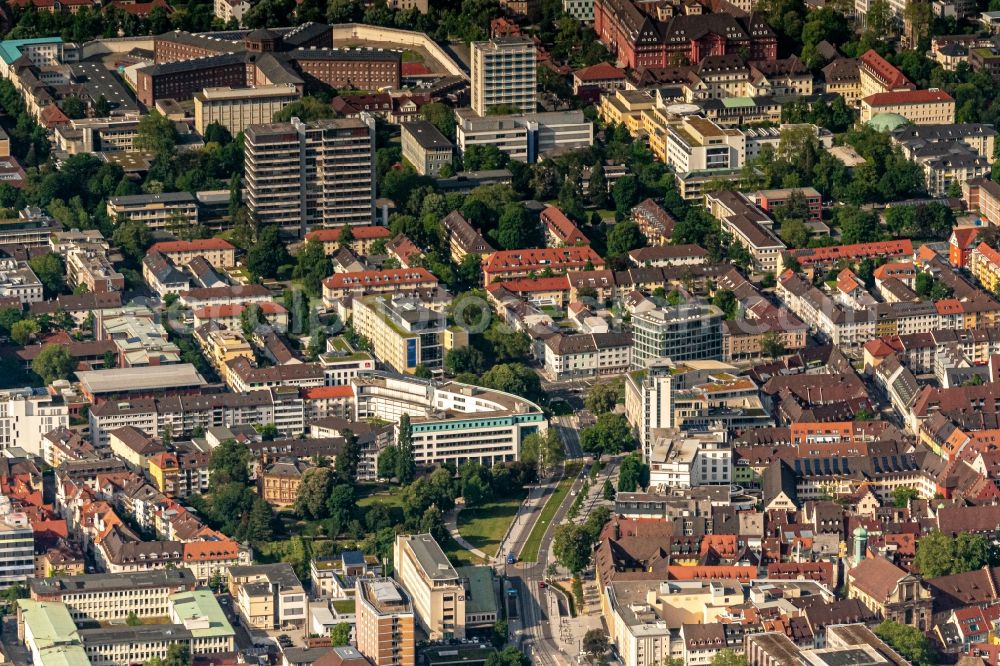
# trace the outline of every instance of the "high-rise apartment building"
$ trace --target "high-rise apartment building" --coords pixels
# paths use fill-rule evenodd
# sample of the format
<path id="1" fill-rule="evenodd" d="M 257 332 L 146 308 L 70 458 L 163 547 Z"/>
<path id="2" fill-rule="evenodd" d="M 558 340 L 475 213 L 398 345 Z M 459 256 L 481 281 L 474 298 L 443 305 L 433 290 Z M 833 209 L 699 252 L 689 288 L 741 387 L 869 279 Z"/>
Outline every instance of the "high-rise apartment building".
<path id="1" fill-rule="evenodd" d="M 533 112 L 536 108 L 536 48 L 528 37 L 506 37 L 492 39 L 485 42 L 474 42 L 471 47 L 472 63 L 472 82 L 471 107 L 478 115 L 485 116 L 489 108 L 501 105 L 517 107 L 521 112 Z"/>
<path id="2" fill-rule="evenodd" d="M 406 591 L 393 580 L 387 578 L 375 579 L 358 579 L 355 598 L 356 608 L 355 634 L 358 650 L 376 666 L 415 666 L 415 619 L 413 607 Z"/>
<path id="3" fill-rule="evenodd" d="M 69 426 L 69 409 L 61 397 L 50 395 L 43 389 L 34 390 L 26 388 L 9 390 L 0 393 L 0 451 L 15 446 L 19 447 L 33 455 L 42 455 L 44 435 L 58 428 Z"/>
<path id="4" fill-rule="evenodd" d="M 345 225 L 371 225 L 374 211 L 374 119 L 366 113 L 359 119 L 326 119 L 307 123 L 293 117 L 290 122 L 249 125 L 245 131 L 247 201 L 250 212 L 261 225 L 276 224 L 287 232 L 304 235 L 310 227 L 341 227 Z"/>

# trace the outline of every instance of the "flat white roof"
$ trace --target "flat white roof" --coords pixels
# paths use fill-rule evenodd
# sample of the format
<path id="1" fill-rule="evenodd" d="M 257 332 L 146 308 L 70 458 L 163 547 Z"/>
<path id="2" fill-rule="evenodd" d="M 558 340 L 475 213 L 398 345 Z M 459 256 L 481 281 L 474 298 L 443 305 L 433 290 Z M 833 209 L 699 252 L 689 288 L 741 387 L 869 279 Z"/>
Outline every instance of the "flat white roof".
<path id="1" fill-rule="evenodd" d="M 182 387 L 203 386 L 207 384 L 206 380 L 198 373 L 194 365 L 185 363 L 156 366 L 110 369 L 78 372 L 77 376 L 82 387 L 92 394 L 124 392 L 143 390 L 159 390 Z"/>

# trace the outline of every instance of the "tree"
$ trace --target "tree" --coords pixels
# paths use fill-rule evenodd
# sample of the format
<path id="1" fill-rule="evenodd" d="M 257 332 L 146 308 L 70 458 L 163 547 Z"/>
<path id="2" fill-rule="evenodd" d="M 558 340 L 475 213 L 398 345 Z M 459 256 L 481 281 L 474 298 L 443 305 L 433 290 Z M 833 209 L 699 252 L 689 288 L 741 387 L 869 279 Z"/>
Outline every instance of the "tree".
<path id="1" fill-rule="evenodd" d="M 625 256 L 629 251 L 646 245 L 647 240 L 635 222 L 629 221 L 618 222 L 608 233 L 607 238 L 607 254 L 614 256 Z"/>
<path id="2" fill-rule="evenodd" d="M 399 450 L 397 446 L 393 445 L 388 445 L 379 455 L 377 461 L 377 474 L 379 478 L 390 479 L 396 476 L 398 464 Z"/>
<path id="3" fill-rule="evenodd" d="M 276 225 L 269 225 L 264 227 L 259 231 L 257 241 L 250 249 L 247 255 L 246 264 L 247 268 L 255 278 L 273 278 L 277 276 L 279 268 L 284 265 L 290 263 L 291 259 L 284 244 L 280 239 L 279 231 Z"/>
<path id="4" fill-rule="evenodd" d="M 126 625 L 132 627 L 141 625 L 141 621 L 137 615 L 134 611 L 130 611 L 126 618 Z"/>
<path id="5" fill-rule="evenodd" d="M 250 511 L 248 515 L 247 524 L 245 533 L 246 539 L 253 543 L 258 543 L 270 541 L 274 538 L 274 529 L 275 517 L 273 509 L 269 503 L 258 496 L 254 500 Z"/>
<path id="6" fill-rule="evenodd" d="M 604 383 L 597 383 L 590 388 L 584 400 L 585 407 L 592 413 L 596 415 L 612 412 L 619 403 L 623 404 L 625 399 L 625 386 L 623 380 L 619 379 Z"/>
<path id="7" fill-rule="evenodd" d="M 539 377 L 531 368 L 519 363 L 498 364 L 491 368 L 478 379 L 477 383 L 482 386 L 504 392 L 513 394 L 537 402 L 542 400 L 543 396 Z"/>
<path id="8" fill-rule="evenodd" d="M 586 451 L 596 454 L 615 454 L 635 448 L 636 439 L 630 425 L 624 414 L 606 413 L 598 416 L 596 424 L 582 430 L 580 436 L 581 447 Z"/>
<path id="9" fill-rule="evenodd" d="M 617 180 L 612 188 L 612 196 L 615 206 L 616 220 L 625 220 L 629 215 L 632 208 L 639 200 L 639 183 L 637 178 L 632 175 L 627 175 Z"/>
<path id="10" fill-rule="evenodd" d="M 454 111 L 448 106 L 440 102 L 432 102 L 421 107 L 421 116 L 432 124 L 449 140 L 454 141 L 456 137 L 456 123 Z"/>
<path id="11" fill-rule="evenodd" d="M 295 513 L 303 518 L 317 520 L 325 518 L 328 514 L 326 504 L 326 500 L 333 486 L 333 475 L 329 468 L 320 467 L 308 469 L 303 473 L 299 486 L 294 505 Z"/>
<path id="12" fill-rule="evenodd" d="M 189 645 L 182 643 L 173 643 L 167 649 L 165 658 L 154 658 L 145 662 L 145 666 L 191 666 L 193 663 Z"/>
<path id="13" fill-rule="evenodd" d="M 540 476 L 544 476 L 548 470 L 553 468 L 565 459 L 565 450 L 554 428 L 548 428 L 545 433 L 535 432 L 525 437 L 521 444 L 520 453 L 520 459 L 527 465 L 536 467 Z"/>
<path id="14" fill-rule="evenodd" d="M 614 500 L 616 496 L 616 492 L 614 487 L 610 479 L 606 479 L 602 487 L 602 495 L 603 499 L 610 501 Z"/>
<path id="15" fill-rule="evenodd" d="M 94 105 L 94 115 L 98 118 L 105 118 L 110 116 L 111 112 L 111 105 L 104 95 L 102 93 Z"/>
<path id="16" fill-rule="evenodd" d="M 64 277 L 65 271 L 62 258 L 57 254 L 51 252 L 29 259 L 29 266 L 42 283 L 47 297 L 53 297 L 65 289 L 65 282 Z"/>
<path id="17" fill-rule="evenodd" d="M 909 506 L 909 502 L 913 500 L 919 499 L 919 493 L 915 488 L 909 487 L 898 487 L 892 492 L 894 506 L 898 508 L 905 508 Z"/>
<path id="18" fill-rule="evenodd" d="M 104 353 L 103 360 L 103 369 L 111 369 L 117 367 L 117 357 L 114 352 L 109 350 Z"/>
<path id="19" fill-rule="evenodd" d="M 115 227 L 111 238 L 133 265 L 139 265 L 145 255 L 146 251 L 152 244 L 152 233 L 146 224 L 137 220 L 126 220 Z"/>
<path id="20" fill-rule="evenodd" d="M 553 544 L 553 552 L 557 560 L 572 573 L 579 574 L 589 563 L 593 543 L 587 530 L 582 526 L 576 525 L 570 522 L 559 525 L 556 529 Z"/>
<path id="21" fill-rule="evenodd" d="M 527 358 L 530 353 L 531 341 L 525 333 L 514 330 L 497 318 L 484 333 L 483 338 L 490 343 L 495 359 L 500 362 L 505 362 L 521 360 Z"/>
<path id="22" fill-rule="evenodd" d="M 638 454 L 633 453 L 627 456 L 622 460 L 620 468 L 618 490 L 621 492 L 636 492 L 649 485 L 650 475 L 650 469 L 648 465 L 644 464 Z"/>
<path id="23" fill-rule="evenodd" d="M 728 290 L 722 289 L 718 289 L 713 295 L 712 304 L 722 310 L 727 320 L 736 319 L 739 313 L 739 303 L 734 293 Z"/>
<path id="24" fill-rule="evenodd" d="M 780 229 L 780 236 L 787 246 L 791 248 L 797 248 L 804 247 L 808 244 L 809 238 L 809 231 L 802 219 L 790 218 L 781 222 Z"/>
<path id="25" fill-rule="evenodd" d="M 151 152 L 159 156 L 170 153 L 176 146 L 178 135 L 174 122 L 156 110 L 152 110 L 151 112 L 141 117 L 137 127 L 137 132 L 134 144 L 136 149 Z"/>
<path id="26" fill-rule="evenodd" d="M 24 346 L 28 344 L 33 337 L 39 333 L 40 328 L 37 322 L 33 319 L 25 319 L 12 324 L 10 332 L 10 336 L 13 341 L 20 346 Z"/>
<path id="27" fill-rule="evenodd" d="M 711 666 L 748 666 L 748 661 L 745 656 L 736 654 L 733 650 L 727 648 L 716 653 L 711 662 Z"/>
<path id="28" fill-rule="evenodd" d="M 357 478 L 357 473 L 362 455 L 362 446 L 356 433 L 349 429 L 344 428 L 340 433 L 344 440 L 344 450 L 336 457 L 336 470 L 342 481 L 346 483 L 353 483 Z"/>
<path id="29" fill-rule="evenodd" d="M 444 361 L 445 371 L 450 375 L 455 376 L 464 373 L 470 373 L 476 375 L 480 374 L 485 371 L 487 366 L 484 354 L 478 348 L 471 346 L 450 349 L 446 354 Z"/>
<path id="30" fill-rule="evenodd" d="M 209 467 L 211 482 L 214 487 L 229 483 L 249 484 L 249 473 L 248 466 L 251 459 L 251 454 L 249 449 L 246 445 L 235 440 L 224 440 L 213 450 L 209 463 Z"/>
<path id="31" fill-rule="evenodd" d="M 491 234 L 501 249 L 509 250 L 540 246 L 542 240 L 540 223 L 534 219 L 520 203 L 511 203 L 504 206 L 500 215 L 497 229 Z"/>
<path id="32" fill-rule="evenodd" d="M 953 539 L 936 530 L 918 539 L 915 565 L 926 579 L 945 575 L 961 573 L 981 568 L 986 564 L 995 563 L 996 556 L 990 543 L 981 535 L 962 533 Z"/>
<path id="33" fill-rule="evenodd" d="M 582 650 L 587 656 L 587 661 L 592 664 L 604 664 L 609 648 L 609 642 L 607 634 L 603 629 L 591 629 L 586 632 L 582 640 Z"/>
<path id="34" fill-rule="evenodd" d="M 352 626 L 348 623 L 337 623 L 331 630 L 330 635 L 333 648 L 334 647 L 349 646 L 352 630 Z"/>
<path id="35" fill-rule="evenodd" d="M 335 525 L 344 526 L 348 524 L 355 504 L 354 489 L 352 485 L 348 483 L 342 483 L 334 486 L 326 501 L 327 514 Z"/>
<path id="36" fill-rule="evenodd" d="M 939 663 L 937 655 L 931 643 L 921 631 L 914 627 L 886 620 L 874 627 L 874 633 L 881 639 L 887 643 L 909 662 L 915 666 L 928 666 Z"/>
<path id="37" fill-rule="evenodd" d="M 841 228 L 842 240 L 846 244 L 873 242 L 880 240 L 882 235 L 878 224 L 878 220 L 874 213 L 852 206 L 847 206 L 837 209 L 835 217 Z"/>
<path id="38" fill-rule="evenodd" d="M 788 352 L 779 333 L 772 331 L 763 335 L 761 339 L 761 353 L 766 356 L 772 359 L 776 359 L 784 356 Z"/>
<path id="39" fill-rule="evenodd" d="M 433 379 L 433 371 L 424 364 L 418 364 L 414 369 L 414 377 L 421 379 Z"/>
<path id="40" fill-rule="evenodd" d="M 406 485 L 410 484 L 416 476 L 416 469 L 415 456 L 412 443 L 412 428 L 409 414 L 402 414 L 397 426 L 397 445 L 399 450 L 397 460 L 396 476 L 401 484 Z"/>
<path id="41" fill-rule="evenodd" d="M 295 256 L 296 265 L 293 271 L 293 277 L 302 280 L 303 287 L 310 296 L 319 296 L 322 292 L 322 280 L 331 274 L 331 263 L 323 248 L 323 243 L 315 239 L 310 239 L 305 242 Z M 341 231 L 341 241 L 343 242 L 345 232 Z"/>
<path id="42" fill-rule="evenodd" d="M 592 167 L 588 183 L 588 195 L 593 206 L 599 209 L 603 209 L 607 207 L 609 201 L 608 196 L 608 185 L 605 172 L 603 165 L 600 163 Z"/>
<path id="43" fill-rule="evenodd" d="M 31 366 L 33 371 L 41 378 L 46 386 L 57 380 L 70 378 L 76 366 L 76 362 L 66 345 L 52 344 L 43 347 L 33 360 Z"/>

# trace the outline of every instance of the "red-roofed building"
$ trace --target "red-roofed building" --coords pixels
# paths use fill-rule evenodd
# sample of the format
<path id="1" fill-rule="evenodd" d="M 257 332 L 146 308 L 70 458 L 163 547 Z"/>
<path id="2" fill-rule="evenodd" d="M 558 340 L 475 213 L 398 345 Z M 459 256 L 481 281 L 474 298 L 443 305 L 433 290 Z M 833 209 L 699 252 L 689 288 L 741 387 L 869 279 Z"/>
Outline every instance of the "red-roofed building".
<path id="1" fill-rule="evenodd" d="M 861 99 L 860 122 L 867 122 L 879 114 L 887 113 L 900 115 L 916 125 L 935 124 L 953 124 L 955 119 L 955 100 L 943 90 L 933 89 L 929 90 L 904 90 L 874 93 Z"/>
<path id="2" fill-rule="evenodd" d="M 239 543 L 231 539 L 218 540 L 195 541 L 183 543 L 182 560 L 184 565 L 190 569 L 200 584 L 205 585 L 216 575 L 225 576 L 229 567 L 236 566 L 247 566 L 252 564 L 250 549 L 241 547 Z"/>
<path id="3" fill-rule="evenodd" d="M 304 388 L 300 390 L 300 396 L 306 404 L 306 408 L 309 420 L 331 417 L 347 419 L 353 419 L 354 411 L 354 397 L 353 388 L 348 379 L 348 383 L 339 385 Z M 364 358 L 345 357 L 351 364 L 354 377 L 361 371 L 375 370 L 375 363 L 369 354 Z"/>
<path id="4" fill-rule="evenodd" d="M 395 269 L 339 273 L 323 280 L 323 301 L 329 308 L 337 300 L 349 295 L 355 297 L 374 294 L 389 293 L 395 294 L 408 293 L 435 288 L 439 285 L 437 278 L 424 268 L 413 268 L 411 269 Z"/>
<path id="5" fill-rule="evenodd" d="M 489 285 L 498 281 L 525 277 L 550 271 L 554 273 L 564 273 L 568 271 L 590 270 L 604 266 L 604 260 L 589 246 L 498 251 L 490 255 L 484 265 L 485 284 Z"/>
<path id="6" fill-rule="evenodd" d="M 898 69 L 875 51 L 870 49 L 859 58 L 859 66 L 861 82 L 861 96 L 866 97 L 876 93 L 903 90 L 913 90 L 917 87 Z"/>
<path id="7" fill-rule="evenodd" d="M 979 234 L 979 227 L 969 226 L 954 228 L 949 239 L 949 261 L 955 268 L 967 268 L 973 250 L 976 246 L 976 242 Z"/>
<path id="8" fill-rule="evenodd" d="M 51 130 L 59 126 L 70 124 L 70 120 L 55 103 L 43 107 L 39 113 L 39 124 L 47 129 Z"/>
<path id="9" fill-rule="evenodd" d="M 211 323 L 232 330 L 241 330 L 241 316 L 248 305 L 235 304 L 207 305 L 193 311 L 195 328 Z M 283 305 L 272 302 L 256 303 L 261 317 L 278 330 L 286 331 L 288 326 L 288 311 Z"/>
<path id="10" fill-rule="evenodd" d="M 896 240 L 815 248 L 804 248 L 789 252 L 803 268 L 814 267 L 827 267 L 842 260 L 857 261 L 867 258 L 881 257 L 887 259 L 913 257 L 913 245 L 909 239 Z"/>
<path id="11" fill-rule="evenodd" d="M 529 278 L 500 282 L 492 284 L 487 287 L 487 293 L 496 294 L 505 290 L 529 301 L 538 304 L 552 305 L 562 308 L 569 299 L 570 285 L 566 275 L 548 278 Z"/>
<path id="12" fill-rule="evenodd" d="M 161 254 L 178 266 L 184 266 L 190 263 L 195 257 L 202 257 L 217 269 L 225 269 L 235 267 L 236 263 L 236 248 L 229 242 L 219 238 L 210 238 L 187 241 L 180 240 L 156 243 L 149 249 L 150 253 L 156 252 Z"/>
<path id="13" fill-rule="evenodd" d="M 580 245 L 589 245 L 590 241 L 566 215 L 562 210 L 554 206 L 548 206 L 539 214 L 546 231 L 546 242 L 549 247 L 558 247 Z"/>
<path id="14" fill-rule="evenodd" d="M 366 255 L 370 253 L 375 242 L 381 240 L 387 241 L 393 236 L 387 227 L 372 225 L 370 226 L 357 226 L 351 227 L 351 241 L 347 244 L 357 255 Z M 342 228 L 331 228 L 329 229 L 318 229 L 307 233 L 305 237 L 306 241 L 315 240 L 322 243 L 325 255 L 334 255 L 341 246 L 340 239 Z"/>
<path id="15" fill-rule="evenodd" d="M 577 70 L 573 73 L 573 90 L 574 94 L 586 100 L 596 101 L 602 93 L 624 88 L 626 80 L 625 70 L 614 66 L 608 63 L 599 63 L 595 65 Z"/>
<path id="16" fill-rule="evenodd" d="M 386 250 L 388 255 L 396 259 L 402 268 L 413 268 L 423 255 L 422 251 L 404 234 L 400 233 L 386 244 Z"/>

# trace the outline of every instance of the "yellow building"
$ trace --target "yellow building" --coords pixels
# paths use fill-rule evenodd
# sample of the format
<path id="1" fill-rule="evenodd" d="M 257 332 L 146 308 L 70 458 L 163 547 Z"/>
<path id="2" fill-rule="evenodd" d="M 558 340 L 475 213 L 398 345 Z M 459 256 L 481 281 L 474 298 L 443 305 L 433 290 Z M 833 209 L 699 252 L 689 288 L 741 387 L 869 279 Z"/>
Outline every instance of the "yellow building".
<path id="1" fill-rule="evenodd" d="M 370 341 L 376 357 L 402 373 L 413 374 L 420 365 L 433 371 L 443 368 L 443 361 L 446 351 L 468 345 L 468 336 L 466 330 L 449 328 L 444 314 L 429 309 L 410 299 L 380 295 L 354 299 L 352 312 L 354 329 Z"/>
<path id="2" fill-rule="evenodd" d="M 167 452 L 163 452 L 150 457 L 147 462 L 147 471 L 152 480 L 155 487 L 162 493 L 171 498 L 176 493 L 179 471 L 177 458 L 175 454 Z"/>
<path id="3" fill-rule="evenodd" d="M 243 334 L 238 330 L 216 329 L 208 330 L 207 326 L 195 330 L 195 337 L 205 355 L 211 364 L 219 373 L 221 379 L 226 382 L 228 370 L 228 362 L 238 358 L 247 358 L 251 363 L 255 363 L 255 355 L 252 347 Z"/>
<path id="4" fill-rule="evenodd" d="M 865 124 L 880 113 L 897 114 L 918 125 L 953 124 L 955 120 L 955 100 L 943 90 L 933 89 L 929 90 L 911 90 L 876 93 L 861 99 L 860 121 Z"/>
<path id="5" fill-rule="evenodd" d="M 601 96 L 598 112 L 599 116 L 606 122 L 626 125 L 633 136 L 637 134 L 642 122 L 641 118 L 643 110 L 652 109 L 656 103 L 654 98 L 646 92 L 637 90 L 617 90 L 612 93 Z"/>
<path id="6" fill-rule="evenodd" d="M 992 293 L 997 293 L 997 289 L 1000 284 L 1000 252 L 984 243 L 980 243 L 975 250 L 971 253 L 969 267 L 972 274 L 986 290 Z"/>
<path id="7" fill-rule="evenodd" d="M 418 621 L 430 640 L 464 639 L 466 632 L 465 588 L 461 578 L 431 534 L 397 535 L 394 550 L 394 560 L 396 576 L 410 596 Z"/>

